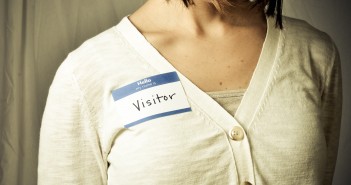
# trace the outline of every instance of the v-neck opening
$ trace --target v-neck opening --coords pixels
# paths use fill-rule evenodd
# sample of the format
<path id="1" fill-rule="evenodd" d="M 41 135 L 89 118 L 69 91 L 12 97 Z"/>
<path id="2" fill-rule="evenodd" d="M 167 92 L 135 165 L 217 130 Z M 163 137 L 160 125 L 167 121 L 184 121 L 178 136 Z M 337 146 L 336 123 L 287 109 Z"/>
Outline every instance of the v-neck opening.
<path id="1" fill-rule="evenodd" d="M 176 71 L 178 74 L 185 90 L 190 100 L 195 104 L 210 117 L 217 120 L 228 120 L 238 123 L 246 122 L 246 127 L 251 124 L 259 107 L 265 92 L 268 86 L 276 55 L 280 34 L 280 30 L 274 26 L 274 19 L 267 17 L 267 27 L 266 36 L 261 51 L 260 56 L 253 73 L 246 91 L 240 104 L 239 105 L 234 117 L 232 116 L 222 107 L 205 92 L 195 85 L 193 82 L 180 72 L 164 57 L 160 53 L 139 31 L 133 24 L 128 17 L 124 17 L 116 27 L 116 30 L 123 35 L 126 40 L 145 60 L 147 62 L 157 70 L 161 72 L 167 72 Z"/>

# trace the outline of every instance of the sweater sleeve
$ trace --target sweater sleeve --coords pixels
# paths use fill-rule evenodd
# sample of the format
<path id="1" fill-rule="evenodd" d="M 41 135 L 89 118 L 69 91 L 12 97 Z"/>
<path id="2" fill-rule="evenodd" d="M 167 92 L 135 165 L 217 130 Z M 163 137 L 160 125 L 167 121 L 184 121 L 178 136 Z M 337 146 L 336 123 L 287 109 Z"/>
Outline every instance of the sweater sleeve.
<path id="1" fill-rule="evenodd" d="M 67 60 L 61 65 L 56 74 L 53 82 L 50 88 L 48 97 L 42 121 L 40 133 L 39 158 L 38 167 L 38 185 L 99 185 L 106 184 L 106 165 L 103 159 L 97 130 L 92 124 L 90 112 L 73 74 L 70 65 L 71 61 Z"/>
<path id="2" fill-rule="evenodd" d="M 341 121 L 342 109 L 342 92 L 341 69 L 341 65 L 339 55 L 335 45 L 333 47 L 333 53 L 331 59 L 332 64 L 326 72 L 326 79 L 322 96 L 322 115 L 326 140 L 327 150 L 327 165 L 326 167 L 324 184 L 328 185 L 332 185 L 333 176 L 335 168 L 338 150 L 339 138 Z"/>

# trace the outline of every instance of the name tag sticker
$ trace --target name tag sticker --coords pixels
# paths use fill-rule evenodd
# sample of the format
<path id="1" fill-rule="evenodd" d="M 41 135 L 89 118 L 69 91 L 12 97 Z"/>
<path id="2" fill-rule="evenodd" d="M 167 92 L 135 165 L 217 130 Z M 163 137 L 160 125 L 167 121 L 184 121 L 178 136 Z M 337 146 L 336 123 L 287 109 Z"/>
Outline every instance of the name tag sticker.
<path id="1" fill-rule="evenodd" d="M 182 85 L 176 72 L 170 72 L 149 77 L 132 83 L 112 91 L 112 95 L 115 102 L 116 112 L 118 120 L 121 121 L 125 128 L 128 128 L 153 119 L 191 111 L 191 109 Z"/>

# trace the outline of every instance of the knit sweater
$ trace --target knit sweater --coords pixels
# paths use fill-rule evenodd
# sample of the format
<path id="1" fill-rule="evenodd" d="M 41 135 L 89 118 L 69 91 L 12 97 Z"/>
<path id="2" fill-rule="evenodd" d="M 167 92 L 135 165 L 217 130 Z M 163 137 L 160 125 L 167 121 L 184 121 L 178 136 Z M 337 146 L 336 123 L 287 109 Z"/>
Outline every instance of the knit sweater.
<path id="1" fill-rule="evenodd" d="M 207 185 L 245 184 L 270 185 L 275 184 L 294 185 L 299 184 L 308 185 L 331 184 L 336 159 L 341 115 L 341 74 L 339 57 L 335 45 L 328 35 L 314 28 L 303 21 L 284 17 L 284 30 L 276 29 L 274 19 L 267 18 L 267 33 L 259 60 L 247 89 L 235 115 L 231 115 L 203 91 L 173 67 L 143 36 L 126 17 L 119 24 L 90 39 L 69 55 L 59 68 L 50 89 L 43 117 L 40 138 L 38 177 L 38 183 L 44 185 L 63 185 L 70 184 L 93 185 L 143 184 L 148 185 L 188 185 L 192 184 Z M 129 128 L 125 128 L 121 120 L 117 119 L 115 102 L 111 92 L 126 85 L 151 76 L 176 71 L 192 111 L 149 120 Z"/>

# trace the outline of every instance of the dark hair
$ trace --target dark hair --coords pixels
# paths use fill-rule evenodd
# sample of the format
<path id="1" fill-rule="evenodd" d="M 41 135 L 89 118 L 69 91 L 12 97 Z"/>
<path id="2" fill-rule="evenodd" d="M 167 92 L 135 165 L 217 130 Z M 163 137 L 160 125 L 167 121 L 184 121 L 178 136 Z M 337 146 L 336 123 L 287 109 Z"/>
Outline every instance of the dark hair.
<path id="1" fill-rule="evenodd" d="M 283 28 L 282 17 L 282 1 L 284 0 L 255 0 L 252 2 L 252 7 L 259 5 L 264 5 L 262 6 L 265 12 L 266 16 L 271 17 L 275 17 L 276 19 L 276 27 L 278 27 L 281 29 Z M 194 4 L 193 0 L 183 0 L 183 2 L 187 8 L 188 7 Z M 228 2 L 228 0 L 223 0 L 226 2 Z M 222 2 L 224 1 L 222 0 L 221 0 Z M 215 0 L 218 1 L 220 0 Z M 248 1 L 250 0 L 246 0 Z"/>

